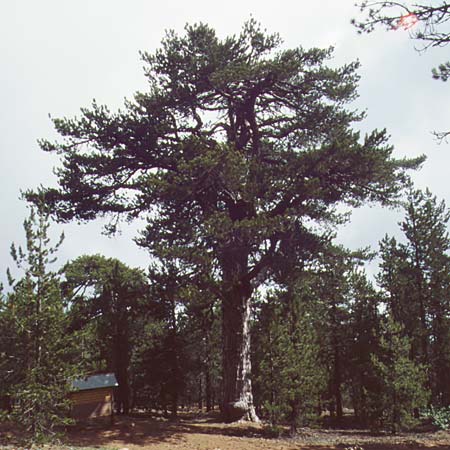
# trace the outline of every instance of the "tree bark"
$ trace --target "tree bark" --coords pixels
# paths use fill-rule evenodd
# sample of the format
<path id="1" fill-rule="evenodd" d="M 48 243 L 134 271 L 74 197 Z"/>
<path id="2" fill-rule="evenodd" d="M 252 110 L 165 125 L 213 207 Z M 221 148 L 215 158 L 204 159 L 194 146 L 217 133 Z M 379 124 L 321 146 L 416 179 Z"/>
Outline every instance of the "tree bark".
<path id="1" fill-rule="evenodd" d="M 207 412 L 211 411 L 213 409 L 212 396 L 211 374 L 210 361 L 208 356 L 207 358 L 207 362 L 205 372 L 205 394 L 206 408 Z"/>
<path id="2" fill-rule="evenodd" d="M 341 361 L 339 348 L 337 344 L 335 344 L 334 355 L 334 367 L 333 388 L 336 404 L 336 415 L 339 421 L 343 418 L 343 409 L 341 387 L 342 378 L 341 371 Z"/>
<path id="3" fill-rule="evenodd" d="M 293 399 L 290 403 L 291 410 L 290 417 L 290 436 L 292 437 L 296 436 L 298 429 L 298 422 L 300 414 L 299 405 L 299 403 L 297 399 Z"/>
<path id="4" fill-rule="evenodd" d="M 122 292 L 117 284 L 118 263 L 116 262 L 115 267 L 114 287 L 105 298 L 110 297 L 110 313 L 112 317 L 114 329 L 113 342 L 113 359 L 114 369 L 118 384 L 118 403 L 117 408 L 119 413 L 128 415 L 130 411 L 130 386 L 129 377 L 130 355 L 129 325 L 127 315 L 121 300 Z"/>
<path id="5" fill-rule="evenodd" d="M 202 379 L 202 375 L 201 373 L 198 379 L 198 407 L 201 412 L 203 408 L 203 386 Z"/>
<path id="6" fill-rule="evenodd" d="M 114 360 L 115 366 L 115 373 L 118 383 L 118 412 L 128 416 L 130 410 L 130 391 L 128 371 L 129 364 L 128 345 L 128 340 L 123 334 L 114 337 L 115 343 L 115 356 Z"/>
<path id="7" fill-rule="evenodd" d="M 254 408 L 251 381 L 250 338 L 250 307 L 251 289 L 246 289 L 238 285 L 229 291 L 227 296 L 222 305 L 223 319 L 223 401 L 222 410 L 225 422 L 230 422 L 241 420 L 259 421 Z"/>
<path id="8" fill-rule="evenodd" d="M 249 258 L 251 247 L 246 236 L 237 227 L 231 232 L 230 239 L 221 251 L 222 283 L 222 356 L 223 384 L 222 413 L 226 422 L 241 420 L 259 421 L 254 408 L 252 390 L 251 377 L 250 340 L 250 305 L 253 289 L 249 275 Z M 254 212 L 254 206 L 241 200 L 229 204 L 229 217 L 235 223 L 252 216 Z"/>
<path id="9" fill-rule="evenodd" d="M 339 326 L 337 314 L 337 306 L 335 301 L 333 299 L 332 304 L 332 318 L 333 362 L 333 368 L 332 389 L 336 404 L 336 415 L 338 420 L 341 420 L 343 417 L 343 409 L 341 388 L 342 378 L 341 358 L 340 345 L 341 336 L 339 336 L 338 329 Z"/>

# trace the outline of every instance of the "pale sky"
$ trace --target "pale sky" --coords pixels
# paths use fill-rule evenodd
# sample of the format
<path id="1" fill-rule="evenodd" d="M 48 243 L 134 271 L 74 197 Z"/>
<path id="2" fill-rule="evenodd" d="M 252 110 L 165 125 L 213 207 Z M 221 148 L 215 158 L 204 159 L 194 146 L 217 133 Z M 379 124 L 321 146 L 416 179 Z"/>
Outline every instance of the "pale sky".
<path id="1" fill-rule="evenodd" d="M 429 189 L 450 206 L 449 172 L 450 144 L 437 145 L 430 131 L 450 129 L 449 84 L 431 79 L 431 68 L 446 60 L 448 49 L 436 49 L 419 55 L 414 49 L 414 43 L 403 30 L 387 32 L 381 30 L 361 37 L 350 24 L 351 18 L 360 15 L 354 0 L 282 0 L 278 2 L 230 0 L 220 2 L 168 0 L 164 2 L 153 2 L 149 0 L 75 0 L 4 1 L 0 2 L 0 141 L 1 201 L 0 281 L 5 282 L 5 268 L 14 266 L 8 252 L 11 243 L 24 244 L 23 220 L 27 215 L 25 202 L 19 200 L 20 190 L 56 183 L 51 169 L 59 162 L 57 158 L 38 149 L 37 138 L 56 138 L 50 117 L 75 116 L 81 107 L 90 105 L 93 98 L 113 109 L 121 106 L 125 97 L 130 98 L 135 91 L 147 89 L 138 52 L 142 50 L 153 52 L 159 45 L 166 29 L 174 29 L 182 34 L 185 23 L 204 22 L 215 28 L 220 36 L 237 33 L 244 22 L 252 16 L 271 32 L 279 32 L 283 38 L 285 47 L 335 47 L 335 57 L 329 64 L 340 65 L 356 59 L 361 60 L 359 96 L 353 107 L 367 111 L 367 118 L 356 126 L 364 132 L 377 128 L 387 128 L 397 156 L 411 157 L 424 153 L 428 158 L 422 170 L 412 175 L 417 187 Z M 52 234 L 56 235 L 64 230 L 66 239 L 59 253 L 60 264 L 83 254 L 99 253 L 109 257 L 117 257 L 130 266 L 147 267 L 150 258 L 131 241 L 140 226 L 124 224 L 122 236 L 110 238 L 101 235 L 101 223 L 52 225 Z M 339 231 L 338 241 L 352 249 L 369 245 L 376 249 L 379 241 L 386 233 L 400 235 L 397 223 L 402 217 L 400 213 L 378 208 L 364 208 L 354 212 L 351 223 Z"/>

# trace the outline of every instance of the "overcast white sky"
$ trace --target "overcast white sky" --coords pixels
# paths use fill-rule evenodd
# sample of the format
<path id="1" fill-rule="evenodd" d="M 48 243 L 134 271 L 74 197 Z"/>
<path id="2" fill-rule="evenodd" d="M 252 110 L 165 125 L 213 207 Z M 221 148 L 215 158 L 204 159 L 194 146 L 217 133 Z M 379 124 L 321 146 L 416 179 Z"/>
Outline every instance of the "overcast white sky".
<path id="1" fill-rule="evenodd" d="M 357 59 L 362 62 L 359 98 L 353 106 L 367 111 L 368 118 L 358 126 L 363 131 L 387 127 L 396 156 L 413 156 L 424 153 L 429 157 L 423 169 L 412 176 L 419 188 L 427 188 L 450 205 L 449 172 L 450 144 L 437 145 L 430 131 L 450 129 L 449 85 L 431 79 L 431 68 L 447 58 L 448 48 L 430 51 L 420 55 L 414 51 L 414 45 L 405 31 L 379 32 L 359 37 L 349 20 L 359 14 L 353 0 L 282 0 L 277 2 L 230 0 L 222 2 L 200 0 L 153 2 L 149 0 L 82 0 L 72 1 L 50 0 L 15 0 L 0 2 L 0 200 L 2 207 L 0 218 L 0 281 L 5 281 L 5 269 L 13 265 L 9 253 L 10 242 L 24 243 L 22 223 L 27 214 L 26 205 L 19 198 L 20 190 L 55 183 L 52 169 L 58 158 L 40 151 L 36 139 L 56 137 L 48 114 L 56 117 L 77 115 L 80 107 L 89 106 L 93 98 L 113 109 L 120 107 L 124 98 L 147 87 L 138 50 L 154 51 L 158 46 L 166 28 L 182 32 L 184 24 L 203 21 L 215 28 L 221 36 L 239 32 L 243 22 L 252 16 L 271 32 L 280 32 L 286 47 L 325 47 L 331 45 L 335 46 L 335 57 L 332 64 L 341 64 Z M 86 225 L 53 225 L 53 234 L 65 230 L 66 240 L 58 254 L 61 263 L 80 255 L 98 253 L 119 258 L 129 265 L 146 267 L 149 260 L 147 254 L 135 246 L 132 240 L 138 225 L 124 225 L 122 236 L 110 238 L 101 235 L 101 223 Z M 398 234 L 398 223 L 402 214 L 377 208 L 365 208 L 354 212 L 352 222 L 338 233 L 340 242 L 351 248 L 370 245 L 375 248 L 385 233 Z"/>

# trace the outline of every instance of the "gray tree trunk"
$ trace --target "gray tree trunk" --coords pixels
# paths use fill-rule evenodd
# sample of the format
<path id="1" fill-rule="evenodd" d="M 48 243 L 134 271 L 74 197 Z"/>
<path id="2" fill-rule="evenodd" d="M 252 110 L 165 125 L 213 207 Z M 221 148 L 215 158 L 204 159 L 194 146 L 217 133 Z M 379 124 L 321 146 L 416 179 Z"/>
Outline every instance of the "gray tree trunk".
<path id="1" fill-rule="evenodd" d="M 222 306 L 223 316 L 223 401 L 222 409 L 225 421 L 230 422 L 241 420 L 259 421 L 254 408 L 252 391 L 251 376 L 250 341 L 250 305 L 251 291 L 240 286 L 236 286 L 229 293 Z"/>

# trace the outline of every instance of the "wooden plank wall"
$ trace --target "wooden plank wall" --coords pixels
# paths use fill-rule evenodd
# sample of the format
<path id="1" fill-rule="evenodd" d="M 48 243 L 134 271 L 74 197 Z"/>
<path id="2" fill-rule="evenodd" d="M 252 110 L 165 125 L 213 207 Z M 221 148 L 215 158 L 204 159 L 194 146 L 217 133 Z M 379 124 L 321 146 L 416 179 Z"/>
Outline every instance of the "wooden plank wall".
<path id="1" fill-rule="evenodd" d="M 70 399 L 73 403 L 72 412 L 72 417 L 76 419 L 85 419 L 98 417 L 111 416 L 112 414 L 112 405 L 113 395 L 112 388 L 103 388 L 99 389 L 95 389 L 70 393 Z"/>

